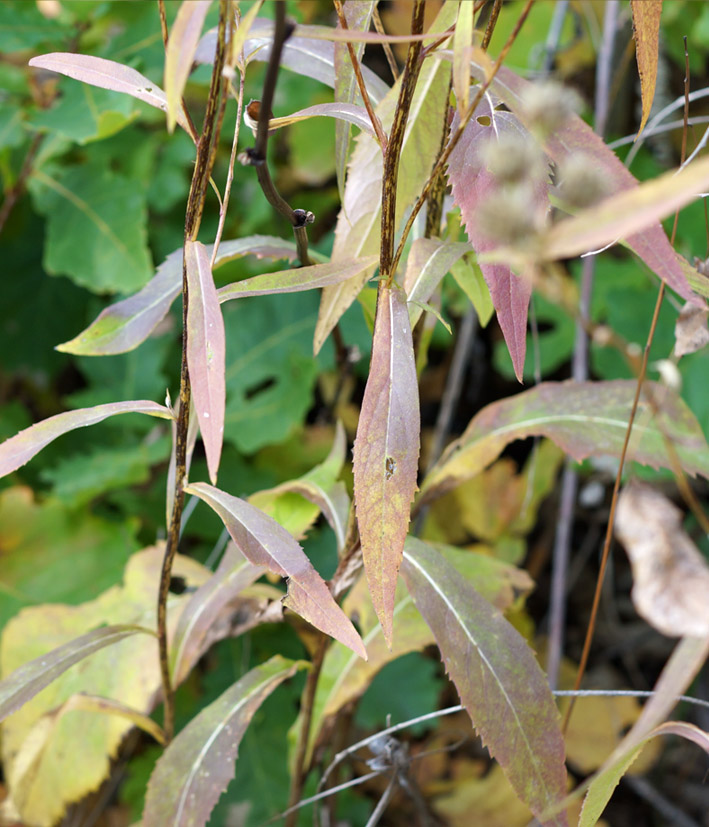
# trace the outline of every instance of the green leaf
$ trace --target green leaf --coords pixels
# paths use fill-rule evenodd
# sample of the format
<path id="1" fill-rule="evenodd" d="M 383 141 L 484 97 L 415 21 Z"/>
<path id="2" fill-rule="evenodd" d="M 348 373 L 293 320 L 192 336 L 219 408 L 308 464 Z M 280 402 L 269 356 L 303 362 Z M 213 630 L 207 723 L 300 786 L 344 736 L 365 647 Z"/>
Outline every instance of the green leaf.
<path id="1" fill-rule="evenodd" d="M 407 261 L 403 285 L 409 304 L 409 313 L 412 330 L 418 321 L 422 312 L 421 305 L 427 303 L 443 277 L 448 273 L 460 258 L 472 250 L 469 244 L 454 242 L 446 242 L 438 239 L 420 238 L 413 242 Z"/>
<path id="2" fill-rule="evenodd" d="M 475 261 L 473 256 L 465 255 L 451 266 L 450 271 L 456 282 L 466 295 L 475 309 L 481 327 L 486 327 L 495 311 L 491 296 L 480 267 Z"/>
<path id="3" fill-rule="evenodd" d="M 147 243 L 147 216 L 144 195 L 133 181 L 115 174 L 103 167 L 87 165 L 72 167 L 52 177 L 40 169 L 35 170 L 30 180 L 30 187 L 37 210 L 47 216 L 47 233 L 44 256 L 45 270 L 54 275 L 67 275 L 76 283 L 97 293 L 114 292 L 126 293 L 139 288 L 147 282 L 152 269 Z"/>
<path id="4" fill-rule="evenodd" d="M 65 32 L 63 28 L 57 21 L 49 19 L 41 14 L 35 3 L 0 3 L 0 51 L 6 53 L 28 50 L 36 47 L 42 43 L 62 38 Z"/>
<path id="5" fill-rule="evenodd" d="M 16 147 L 21 146 L 25 137 L 25 133 L 23 129 L 24 116 L 24 112 L 22 108 L 11 104 L 5 101 L 0 112 L 0 149 Z"/>
<path id="6" fill-rule="evenodd" d="M 143 818 L 143 827 L 195 827 L 206 823 L 215 805 L 231 779 L 240 741 L 253 716 L 267 696 L 283 681 L 308 665 L 302 661 L 291 661 L 276 655 L 264 664 L 251 670 L 214 702 L 200 712 L 177 737 L 159 760 L 149 782 Z"/>
<path id="7" fill-rule="evenodd" d="M 557 710 L 545 677 L 527 643 L 496 609 L 477 593 L 441 555 L 421 541 L 410 538 L 406 546 L 402 574 L 417 607 L 433 631 L 444 661 L 461 699 L 485 745 L 504 770 L 517 794 L 545 824 L 568 825 L 564 814 L 545 819 L 542 814 L 562 801 L 567 790 L 563 739 Z"/>

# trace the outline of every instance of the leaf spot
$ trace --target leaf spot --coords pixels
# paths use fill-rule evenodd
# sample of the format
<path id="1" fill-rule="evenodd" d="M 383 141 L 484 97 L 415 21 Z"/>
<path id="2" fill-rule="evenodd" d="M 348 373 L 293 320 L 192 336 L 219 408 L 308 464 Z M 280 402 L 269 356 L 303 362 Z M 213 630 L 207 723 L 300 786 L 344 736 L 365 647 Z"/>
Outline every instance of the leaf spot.
<path id="1" fill-rule="evenodd" d="M 396 461 L 391 457 L 387 457 L 385 464 L 385 477 L 387 481 L 391 479 L 394 474 L 396 470 Z"/>

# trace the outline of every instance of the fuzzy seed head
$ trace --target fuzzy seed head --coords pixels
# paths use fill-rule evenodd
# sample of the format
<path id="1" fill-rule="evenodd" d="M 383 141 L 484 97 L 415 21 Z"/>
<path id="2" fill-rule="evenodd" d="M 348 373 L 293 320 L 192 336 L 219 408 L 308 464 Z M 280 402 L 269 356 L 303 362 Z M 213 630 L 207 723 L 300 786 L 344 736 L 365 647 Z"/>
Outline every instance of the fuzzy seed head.
<path id="1" fill-rule="evenodd" d="M 559 168 L 559 188 L 564 201 L 571 206 L 581 208 L 591 206 L 604 198 L 609 193 L 608 185 L 594 162 L 589 156 L 581 154 L 568 157 Z"/>
<path id="2" fill-rule="evenodd" d="M 541 228 L 538 213 L 533 201 L 531 189 L 527 186 L 516 186 L 503 188 L 480 204 L 476 211 L 476 220 L 479 231 L 489 239 L 505 246 L 519 247 L 529 241 Z"/>
<path id="3" fill-rule="evenodd" d="M 582 101 L 577 92 L 554 81 L 546 81 L 531 86 L 525 95 L 523 104 L 525 113 L 529 126 L 546 137 L 562 126 L 571 115 L 576 114 L 582 110 Z"/>
<path id="4" fill-rule="evenodd" d="M 480 151 L 480 158 L 485 167 L 502 183 L 517 183 L 532 179 L 540 174 L 543 167 L 543 162 L 541 154 L 531 137 L 525 139 L 522 135 L 513 133 L 503 133 L 497 139 L 492 138 L 484 143 Z"/>

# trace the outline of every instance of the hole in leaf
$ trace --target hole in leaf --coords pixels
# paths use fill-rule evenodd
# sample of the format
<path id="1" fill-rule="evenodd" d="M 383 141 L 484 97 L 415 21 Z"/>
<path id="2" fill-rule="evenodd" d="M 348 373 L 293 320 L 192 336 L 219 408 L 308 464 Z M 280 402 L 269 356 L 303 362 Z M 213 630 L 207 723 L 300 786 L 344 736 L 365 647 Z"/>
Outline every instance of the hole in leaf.
<path id="1" fill-rule="evenodd" d="M 476 119 L 479 125 L 486 126 L 486 127 L 491 125 L 491 120 L 489 116 L 480 116 Z"/>
<path id="2" fill-rule="evenodd" d="M 396 461 L 391 457 L 387 457 L 385 465 L 385 476 L 387 481 L 391 479 L 395 472 L 396 468 Z"/>
<path id="3" fill-rule="evenodd" d="M 245 399 L 249 400 L 251 399 L 260 393 L 272 387 L 276 384 L 275 378 L 270 377 L 252 386 L 245 391 Z"/>
<path id="4" fill-rule="evenodd" d="M 175 594 L 181 594 L 185 592 L 187 585 L 185 578 L 178 576 L 173 576 L 170 580 L 169 591 Z"/>

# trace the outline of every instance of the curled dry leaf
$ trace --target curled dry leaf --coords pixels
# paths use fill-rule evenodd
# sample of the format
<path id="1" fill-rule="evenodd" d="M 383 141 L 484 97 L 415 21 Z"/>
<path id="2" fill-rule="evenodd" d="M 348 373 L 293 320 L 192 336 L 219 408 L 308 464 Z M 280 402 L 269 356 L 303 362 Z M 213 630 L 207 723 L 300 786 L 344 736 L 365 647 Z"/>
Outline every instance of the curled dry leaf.
<path id="1" fill-rule="evenodd" d="M 634 584 L 632 592 L 633 602 L 639 614 L 656 629 L 669 636 L 709 637 L 709 605 L 706 598 L 709 593 L 709 567 L 694 544 L 682 528 L 682 512 L 658 491 L 643 483 L 631 482 L 624 490 L 619 499 L 616 522 L 616 534 L 624 545 L 631 562 Z"/>
<path id="2" fill-rule="evenodd" d="M 709 340 L 709 330 L 707 326 L 709 311 L 698 307 L 691 303 L 687 302 L 682 309 L 675 325 L 675 343 L 674 352 L 677 357 L 696 352 L 705 346 Z"/>

